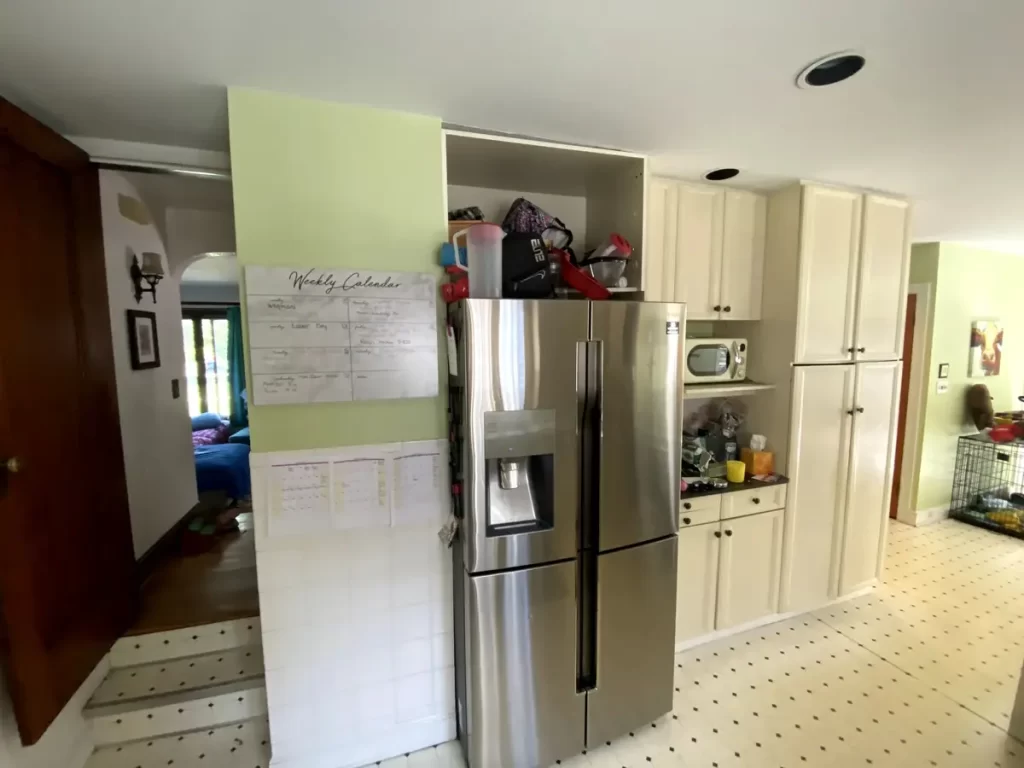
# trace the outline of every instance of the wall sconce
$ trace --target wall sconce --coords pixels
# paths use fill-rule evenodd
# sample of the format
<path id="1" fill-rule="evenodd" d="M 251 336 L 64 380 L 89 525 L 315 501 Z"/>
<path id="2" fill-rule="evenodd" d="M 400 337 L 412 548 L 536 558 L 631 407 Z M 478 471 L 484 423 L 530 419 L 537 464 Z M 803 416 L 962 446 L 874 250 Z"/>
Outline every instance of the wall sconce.
<path id="1" fill-rule="evenodd" d="M 130 274 L 134 287 L 134 295 L 137 303 L 141 302 L 142 294 L 147 293 L 152 294 L 154 305 L 156 301 L 156 285 L 164 277 L 164 272 L 160 254 L 153 252 L 143 252 L 141 268 L 137 256 L 133 255 L 132 263 L 130 269 Z M 143 287 L 143 282 L 147 283 L 149 287 Z"/>

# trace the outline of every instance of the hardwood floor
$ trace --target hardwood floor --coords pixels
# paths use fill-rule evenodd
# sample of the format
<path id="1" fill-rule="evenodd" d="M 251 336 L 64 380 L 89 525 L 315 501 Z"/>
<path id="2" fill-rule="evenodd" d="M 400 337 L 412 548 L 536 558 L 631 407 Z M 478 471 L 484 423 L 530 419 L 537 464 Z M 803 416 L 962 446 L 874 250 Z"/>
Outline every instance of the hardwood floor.
<path id="1" fill-rule="evenodd" d="M 250 617 L 259 616 L 254 533 L 251 512 L 238 515 L 239 531 L 220 535 L 214 549 L 198 555 L 176 554 L 158 565 L 143 586 L 139 619 L 127 634 L 135 635 Z"/>

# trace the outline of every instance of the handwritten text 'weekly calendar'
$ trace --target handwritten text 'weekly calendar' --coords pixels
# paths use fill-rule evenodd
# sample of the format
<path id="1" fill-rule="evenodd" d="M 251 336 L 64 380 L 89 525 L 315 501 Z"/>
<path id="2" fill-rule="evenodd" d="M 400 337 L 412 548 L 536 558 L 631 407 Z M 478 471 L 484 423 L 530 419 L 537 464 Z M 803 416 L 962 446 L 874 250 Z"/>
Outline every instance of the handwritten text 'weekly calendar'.
<path id="1" fill-rule="evenodd" d="M 245 273 L 252 383 L 249 388 L 252 404 L 266 405 L 423 397 L 438 395 L 436 292 L 435 279 L 429 274 L 356 270 L 246 266 Z"/>

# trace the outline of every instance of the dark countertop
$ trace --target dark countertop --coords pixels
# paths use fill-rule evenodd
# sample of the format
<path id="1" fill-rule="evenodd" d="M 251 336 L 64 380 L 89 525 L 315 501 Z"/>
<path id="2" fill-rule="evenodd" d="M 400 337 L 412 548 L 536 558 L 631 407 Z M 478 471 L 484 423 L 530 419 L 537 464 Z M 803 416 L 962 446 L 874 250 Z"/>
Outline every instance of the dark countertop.
<path id="1" fill-rule="evenodd" d="M 680 500 L 692 499 L 715 495 L 720 495 L 734 492 L 761 489 L 765 489 L 781 485 L 788 484 L 788 477 L 776 474 L 777 478 L 775 482 L 764 482 L 748 479 L 741 483 L 729 483 L 727 488 L 699 491 L 688 491 L 680 493 Z"/>

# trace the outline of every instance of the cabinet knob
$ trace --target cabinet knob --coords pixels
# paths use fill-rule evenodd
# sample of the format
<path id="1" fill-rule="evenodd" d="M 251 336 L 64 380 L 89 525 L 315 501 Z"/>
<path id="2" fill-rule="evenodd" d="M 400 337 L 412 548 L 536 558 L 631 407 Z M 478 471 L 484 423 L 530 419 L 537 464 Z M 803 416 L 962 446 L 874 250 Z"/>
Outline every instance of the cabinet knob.
<path id="1" fill-rule="evenodd" d="M 866 347 L 858 347 L 857 350 L 858 352 L 862 353 L 866 352 Z"/>
<path id="2" fill-rule="evenodd" d="M 692 506 L 690 502 L 684 502 L 682 507 L 686 510 L 691 510 Z"/>
<path id="3" fill-rule="evenodd" d="M 753 497 L 751 500 L 753 504 L 760 504 L 760 500 L 761 501 L 759 497 Z"/>
<path id="4" fill-rule="evenodd" d="M 722 306 L 720 305 L 715 305 L 713 308 L 714 311 L 718 312 L 722 310 Z"/>
<path id="5" fill-rule="evenodd" d="M 726 530 L 725 532 L 726 536 L 730 536 L 730 538 L 733 534 L 733 531 L 731 530 Z"/>
<path id="6" fill-rule="evenodd" d="M 685 525 L 689 525 L 691 522 L 691 518 L 687 517 L 685 517 L 683 518 L 683 522 Z"/>
<path id="7" fill-rule="evenodd" d="M 847 348 L 848 353 L 852 353 L 855 352 L 855 348 L 851 346 Z"/>
<path id="8" fill-rule="evenodd" d="M 721 538 L 722 534 L 721 531 L 716 531 L 715 530 L 714 535 L 716 538 Z"/>
<path id="9" fill-rule="evenodd" d="M 723 309 L 724 312 L 731 312 L 731 307 L 730 305 L 726 305 Z"/>
<path id="10" fill-rule="evenodd" d="M 846 412 L 847 414 L 852 416 L 856 412 L 852 409 L 848 409 Z"/>
<path id="11" fill-rule="evenodd" d="M 864 413 L 865 409 L 862 407 L 858 407 L 855 409 L 857 413 Z"/>

